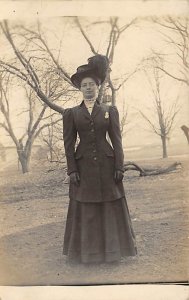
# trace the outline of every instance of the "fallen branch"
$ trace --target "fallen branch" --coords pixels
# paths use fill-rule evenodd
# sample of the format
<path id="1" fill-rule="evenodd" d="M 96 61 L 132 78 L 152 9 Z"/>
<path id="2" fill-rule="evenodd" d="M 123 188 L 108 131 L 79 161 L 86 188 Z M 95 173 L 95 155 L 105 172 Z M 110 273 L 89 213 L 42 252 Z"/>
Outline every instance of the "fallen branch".
<path id="1" fill-rule="evenodd" d="M 173 172 L 178 170 L 178 166 L 181 167 L 181 163 L 180 162 L 176 162 L 172 164 L 167 167 L 160 167 L 148 168 L 142 167 L 133 162 L 128 162 L 124 164 L 124 169 L 125 173 L 127 171 L 135 170 L 133 171 L 139 171 L 141 177 L 142 176 L 147 176 L 163 174 Z"/>

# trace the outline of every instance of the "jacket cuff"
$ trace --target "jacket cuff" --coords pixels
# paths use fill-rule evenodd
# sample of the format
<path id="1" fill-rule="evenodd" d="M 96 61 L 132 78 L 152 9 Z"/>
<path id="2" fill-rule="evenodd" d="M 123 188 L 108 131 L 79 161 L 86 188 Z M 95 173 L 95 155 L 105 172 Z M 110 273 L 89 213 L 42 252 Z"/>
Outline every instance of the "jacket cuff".
<path id="1" fill-rule="evenodd" d="M 122 171 L 123 173 L 125 171 L 124 166 L 124 158 L 122 154 L 123 153 L 120 153 L 118 159 L 116 156 L 115 159 L 115 169 L 118 170 Z"/>
<path id="2" fill-rule="evenodd" d="M 75 162 L 75 158 L 73 157 L 67 157 L 67 173 L 68 177 L 72 172 L 78 172 L 77 167 Z"/>

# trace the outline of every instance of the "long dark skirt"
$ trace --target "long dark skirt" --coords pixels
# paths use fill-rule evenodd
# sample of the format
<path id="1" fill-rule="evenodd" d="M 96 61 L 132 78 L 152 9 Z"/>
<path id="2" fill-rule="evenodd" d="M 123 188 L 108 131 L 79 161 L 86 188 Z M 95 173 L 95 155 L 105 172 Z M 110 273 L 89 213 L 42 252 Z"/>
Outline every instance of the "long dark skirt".
<path id="1" fill-rule="evenodd" d="M 94 203 L 82 203 L 74 200 L 70 200 L 68 211 L 65 233 L 64 239 L 63 254 L 68 256 L 68 260 L 77 262 L 86 263 L 114 262 L 119 261 L 121 257 L 128 256 L 135 256 L 137 252 L 135 242 L 135 238 L 125 197 L 110 202 Z"/>

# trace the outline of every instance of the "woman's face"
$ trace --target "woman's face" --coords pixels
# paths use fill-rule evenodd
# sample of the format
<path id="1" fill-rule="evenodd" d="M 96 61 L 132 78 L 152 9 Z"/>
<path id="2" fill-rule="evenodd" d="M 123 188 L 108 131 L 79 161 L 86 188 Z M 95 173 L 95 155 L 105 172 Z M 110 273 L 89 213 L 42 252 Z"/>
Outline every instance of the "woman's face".
<path id="1" fill-rule="evenodd" d="M 86 99 L 91 99 L 97 97 L 98 95 L 99 88 L 94 79 L 89 77 L 85 77 L 87 78 L 82 79 L 81 83 L 80 90 L 83 94 L 83 97 Z"/>

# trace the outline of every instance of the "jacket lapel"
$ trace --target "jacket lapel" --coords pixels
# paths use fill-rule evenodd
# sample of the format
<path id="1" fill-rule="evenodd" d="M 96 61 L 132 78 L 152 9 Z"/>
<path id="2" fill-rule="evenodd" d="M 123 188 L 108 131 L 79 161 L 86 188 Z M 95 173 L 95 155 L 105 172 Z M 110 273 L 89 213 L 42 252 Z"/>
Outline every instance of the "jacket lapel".
<path id="1" fill-rule="evenodd" d="M 91 115 L 89 112 L 84 103 L 84 101 L 82 101 L 82 103 L 80 105 L 80 109 L 81 109 L 84 116 L 89 119 L 94 119 L 95 116 L 99 113 L 100 109 L 100 103 L 99 105 L 97 101 L 95 101 L 93 109 Z"/>
<path id="2" fill-rule="evenodd" d="M 91 119 L 91 116 L 86 107 L 84 103 L 84 101 L 82 101 L 81 105 L 80 103 L 80 108 L 82 112 L 82 114 L 83 114 L 85 118 Z"/>

